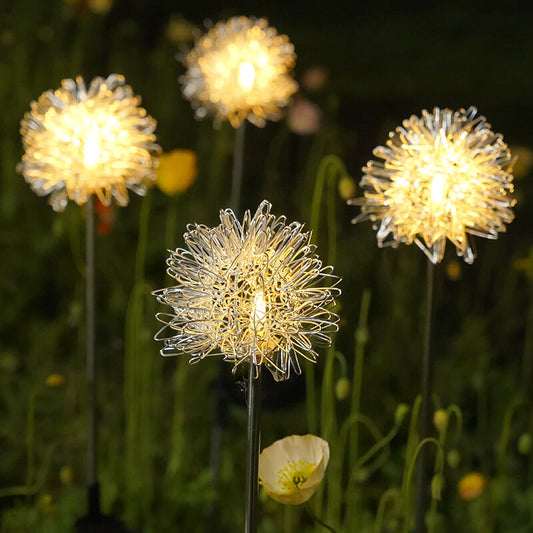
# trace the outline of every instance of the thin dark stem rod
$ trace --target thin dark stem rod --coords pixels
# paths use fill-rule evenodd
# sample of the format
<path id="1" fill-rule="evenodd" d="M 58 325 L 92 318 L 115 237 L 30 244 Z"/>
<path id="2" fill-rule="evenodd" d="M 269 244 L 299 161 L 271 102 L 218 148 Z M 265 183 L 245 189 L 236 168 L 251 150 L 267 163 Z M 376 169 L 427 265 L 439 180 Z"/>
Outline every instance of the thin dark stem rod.
<path id="1" fill-rule="evenodd" d="M 86 368 L 87 392 L 87 481 L 89 508 L 89 515 L 99 514 L 99 497 L 97 479 L 97 425 L 96 402 L 96 374 L 95 351 L 95 248 L 94 244 L 95 238 L 95 214 L 94 197 L 90 196 L 86 203 Z"/>
<path id="2" fill-rule="evenodd" d="M 246 514 L 245 533 L 256 533 L 257 529 L 257 512 L 258 480 L 258 465 L 260 441 L 261 396 L 261 383 L 262 379 L 261 366 L 256 367 L 252 363 L 250 366 L 248 385 L 248 442 L 247 465 L 247 499 Z"/>
<path id="3" fill-rule="evenodd" d="M 308 512 L 313 520 L 324 528 L 333 533 L 336 533 L 334 529 L 330 526 L 317 517 L 313 511 L 308 501 L 306 503 L 306 508 Z"/>
<path id="4" fill-rule="evenodd" d="M 429 437 L 431 416 L 432 372 L 431 341 L 431 335 L 433 308 L 434 282 L 434 264 L 429 260 L 427 261 L 426 284 L 426 294 L 424 310 L 424 326 L 423 349 L 422 372 L 422 398 L 420 416 L 420 441 Z M 427 450 L 425 448 L 421 450 L 416 474 L 415 495 L 415 533 L 423 533 L 426 531 L 425 518 L 428 506 L 428 491 Z"/>
<path id="5" fill-rule="evenodd" d="M 245 122 L 241 122 L 243 123 L 236 129 L 233 158 L 232 177 L 231 200 L 230 206 L 238 217 L 239 214 L 240 206 L 240 200 L 242 188 L 242 181 L 244 158 L 245 130 Z"/>

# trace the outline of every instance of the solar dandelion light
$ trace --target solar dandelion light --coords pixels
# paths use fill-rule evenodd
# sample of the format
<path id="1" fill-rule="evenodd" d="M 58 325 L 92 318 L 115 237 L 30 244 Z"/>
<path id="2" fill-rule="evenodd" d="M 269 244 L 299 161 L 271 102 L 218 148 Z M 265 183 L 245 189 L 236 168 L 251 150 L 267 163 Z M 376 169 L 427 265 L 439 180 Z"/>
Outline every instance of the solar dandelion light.
<path id="1" fill-rule="evenodd" d="M 228 119 L 234 128 L 238 128 L 245 119 L 259 127 L 263 127 L 267 120 L 278 120 L 281 116 L 281 109 L 288 104 L 290 98 L 296 91 L 298 87 L 291 74 L 296 58 L 293 46 L 286 35 L 279 35 L 265 18 L 250 18 L 242 16 L 232 18 L 225 22 L 220 22 L 197 40 L 194 47 L 186 56 L 184 61 L 187 71 L 181 79 L 184 95 L 191 103 L 197 117 L 203 118 L 209 115 L 214 115 L 215 124 Z"/>
<path id="2" fill-rule="evenodd" d="M 129 204 L 128 189 L 143 196 L 155 178 L 155 167 L 153 155 L 158 149 L 154 133 L 156 123 L 140 105 L 141 100 L 125 82 L 124 76 L 113 74 L 106 79 L 96 77 L 87 88 L 81 77 L 63 80 L 60 89 L 44 92 L 37 101 L 31 102 L 31 111 L 26 113 L 21 123 L 21 133 L 25 150 L 20 169 L 25 179 L 37 195 L 50 197 L 50 203 L 55 211 L 63 211 L 71 199 L 79 205 L 86 204 L 92 195 L 96 195 L 104 205 L 109 205 L 113 199 L 120 207 Z"/>
<path id="3" fill-rule="evenodd" d="M 468 234 L 493 239 L 513 220 L 512 206 L 515 202 L 510 195 L 513 191 L 512 160 L 510 152 L 501 135 L 493 132 L 483 116 L 478 116 L 475 107 L 467 110 L 454 111 L 435 108 L 432 114 L 424 110 L 421 117 L 412 116 L 390 134 L 386 146 L 377 147 L 373 154 L 384 161 L 369 161 L 363 169 L 365 174 L 360 184 L 365 191 L 364 197 L 349 201 L 353 205 L 361 205 L 362 213 L 353 221 L 371 220 L 375 226 L 379 246 L 397 246 L 401 243 L 410 244 L 414 243 L 421 248 L 434 265 L 443 259 L 447 239 L 455 245 L 457 254 L 470 264 L 476 258 L 469 241 Z"/>
<path id="4" fill-rule="evenodd" d="M 86 207 L 86 365 L 88 392 L 87 480 L 89 493 L 89 516 L 100 516 L 97 478 L 96 441 L 95 342 L 95 294 L 94 251 L 94 199 L 95 195 L 105 206 L 114 201 L 123 207 L 129 202 L 128 189 L 143 196 L 155 178 L 156 154 L 160 148 L 155 144 L 155 122 L 140 105 L 142 99 L 134 94 L 121 75 L 113 74 L 104 79 L 97 76 L 87 87 L 82 78 L 63 80 L 60 89 L 44 92 L 37 101 L 31 102 L 31 110 L 24 115 L 20 130 L 25 152 L 18 168 L 34 192 L 40 196 L 49 196 L 49 202 L 55 211 L 63 211 L 71 200 Z"/>
<path id="5" fill-rule="evenodd" d="M 181 78 L 183 94 L 191 103 L 198 119 L 212 115 L 216 126 L 227 119 L 236 130 L 231 207 L 238 212 L 241 179 L 244 139 L 244 124 L 246 120 L 258 127 L 264 127 L 267 120 L 279 120 L 282 115 L 282 108 L 286 106 L 298 87 L 292 75 L 296 57 L 293 46 L 286 35 L 280 35 L 275 28 L 269 25 L 267 19 L 240 16 L 218 23 L 196 41 L 194 47 L 184 58 L 186 72 Z"/>
<path id="6" fill-rule="evenodd" d="M 470 240 L 470 235 L 495 239 L 513 219 L 513 158 L 501 134 L 494 133 L 485 118 L 479 115 L 474 107 L 457 111 L 435 108 L 432 113 L 424 110 L 421 117 L 412 116 L 390 134 L 386 146 L 378 146 L 373 153 L 381 161 L 369 161 L 363 169 L 364 175 L 360 184 L 364 191 L 364 197 L 348 201 L 352 205 L 361 205 L 361 213 L 352 222 L 370 220 L 377 231 L 378 247 L 415 243 L 428 257 L 422 374 L 421 439 L 425 438 L 429 431 L 431 380 L 430 338 L 433 292 L 433 265 L 442 262 L 447 239 L 453 244 L 458 255 L 470 264 L 476 259 Z M 416 531 L 423 531 L 426 507 L 424 453 L 421 457 L 417 478 Z"/>
<path id="7" fill-rule="evenodd" d="M 258 481 L 257 476 L 260 406 L 259 395 L 262 366 L 266 367 L 277 381 L 287 380 L 292 372 L 301 373 L 300 358 L 317 361 L 315 347 L 331 344 L 329 334 L 337 330 L 338 317 L 331 309 L 340 290 L 336 287 L 339 280 L 332 272 L 332 267 L 324 266 L 310 241 L 311 236 L 298 221 L 287 225 L 285 216 L 276 217 L 271 212 L 271 205 L 263 200 L 253 217 L 247 210 L 241 223 L 230 209 L 220 212 L 220 224 L 213 229 L 199 224 L 189 225 L 184 236 L 186 248 L 172 251 L 167 261 L 169 274 L 177 280 L 177 285 L 154 292 L 158 301 L 172 308 L 171 313 L 160 313 L 156 316 L 164 325 L 155 338 L 163 342 L 162 356 L 188 354 L 192 363 L 211 356 L 218 356 L 232 364 L 234 372 L 243 365 L 249 366 L 248 399 L 248 466 L 246 531 L 256 531 L 255 514 Z"/>

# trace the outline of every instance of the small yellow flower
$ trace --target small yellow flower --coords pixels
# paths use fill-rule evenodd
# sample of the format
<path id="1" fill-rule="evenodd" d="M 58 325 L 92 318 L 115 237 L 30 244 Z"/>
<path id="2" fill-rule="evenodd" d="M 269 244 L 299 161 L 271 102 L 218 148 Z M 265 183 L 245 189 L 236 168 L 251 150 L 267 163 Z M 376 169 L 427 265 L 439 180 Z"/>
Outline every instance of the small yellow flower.
<path id="1" fill-rule="evenodd" d="M 194 35 L 196 28 L 192 23 L 187 20 L 181 15 L 173 15 L 170 19 L 165 32 L 167 38 L 174 44 L 180 44 L 187 43 L 194 40 Z"/>
<path id="2" fill-rule="evenodd" d="M 526 271 L 528 270 L 530 265 L 530 261 L 529 258 L 520 258 L 515 260 L 513 264 L 513 268 L 518 271 L 522 270 Z"/>
<path id="3" fill-rule="evenodd" d="M 74 479 L 74 470 L 72 466 L 68 464 L 63 466 L 62 466 L 59 471 L 59 479 L 62 485 L 71 485 Z"/>
<path id="4" fill-rule="evenodd" d="M 103 15 L 107 14 L 110 10 L 113 4 L 113 0 L 88 0 L 87 5 L 90 11 L 96 14 Z"/>
<path id="5" fill-rule="evenodd" d="M 64 374 L 55 373 L 50 375 L 46 378 L 46 385 L 50 387 L 59 387 L 63 385 L 64 385 L 66 380 Z"/>
<path id="6" fill-rule="evenodd" d="M 462 270 L 461 266 L 458 261 L 453 260 L 449 262 L 446 266 L 446 274 L 449 279 L 453 281 L 458 281 L 462 276 Z"/>
<path id="7" fill-rule="evenodd" d="M 277 441 L 262 451 L 259 458 L 259 479 L 266 493 L 277 502 L 285 504 L 301 504 L 308 500 L 318 488 L 323 478 L 329 459 L 330 452 L 328 443 L 324 440 L 313 435 L 307 435 L 301 436 L 293 435 Z"/>
<path id="8" fill-rule="evenodd" d="M 47 515 L 55 513 L 55 508 L 52 495 L 48 493 L 45 493 L 39 498 L 38 505 L 39 508 L 42 513 Z"/>
<path id="9" fill-rule="evenodd" d="M 517 178 L 521 178 L 527 175 L 530 171 L 533 165 L 533 150 L 527 147 L 523 146 L 514 146 L 511 148 L 513 154 L 516 158 L 513 169 L 513 175 Z"/>
<path id="10" fill-rule="evenodd" d="M 197 160 L 196 153 L 190 150 L 183 150 L 177 149 L 170 152 L 159 155 L 159 166 L 156 172 L 156 183 L 160 190 L 169 196 L 183 193 L 188 189 L 195 179 L 197 175 Z"/>
<path id="11" fill-rule="evenodd" d="M 527 257 L 516 259 L 513 264 L 513 268 L 518 271 L 523 271 L 530 280 L 533 280 L 533 247 L 529 253 Z"/>
<path id="12" fill-rule="evenodd" d="M 461 478 L 458 484 L 458 489 L 460 496 L 463 500 L 471 500 L 476 498 L 484 491 L 486 484 L 486 479 L 481 473 L 477 472 L 470 472 Z"/>

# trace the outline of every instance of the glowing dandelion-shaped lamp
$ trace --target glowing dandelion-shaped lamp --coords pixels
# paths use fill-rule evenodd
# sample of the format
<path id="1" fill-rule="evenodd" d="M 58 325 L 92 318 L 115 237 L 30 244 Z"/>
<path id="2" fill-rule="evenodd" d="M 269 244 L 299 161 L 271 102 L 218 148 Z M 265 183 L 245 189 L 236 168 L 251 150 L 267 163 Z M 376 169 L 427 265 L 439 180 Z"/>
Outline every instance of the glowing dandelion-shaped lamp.
<path id="1" fill-rule="evenodd" d="M 88 515 L 80 520 L 80 524 L 96 522 L 103 525 L 100 511 L 96 445 L 97 422 L 96 409 L 94 219 L 94 195 L 106 206 L 113 200 L 123 207 L 129 202 L 128 189 L 142 195 L 155 179 L 156 153 L 160 149 L 155 143 L 155 122 L 140 105 L 141 100 L 125 82 L 123 75 L 112 74 L 105 79 L 94 78 L 88 88 L 81 77 L 63 80 L 60 89 L 44 92 L 37 101 L 31 102 L 31 109 L 23 118 L 20 129 L 25 152 L 18 168 L 35 193 L 40 196 L 49 196 L 49 201 L 55 211 L 63 211 L 71 200 L 86 207 L 86 373 L 88 393 L 87 420 L 87 465 Z M 109 526 L 118 527 L 113 519 L 106 518 Z"/>
<path id="2" fill-rule="evenodd" d="M 168 260 L 168 273 L 178 281 L 178 286 L 158 290 L 154 293 L 160 302 L 172 308 L 172 313 L 159 313 L 158 318 L 165 325 L 155 338 L 164 342 L 161 354 L 165 356 L 186 353 L 194 363 L 208 356 L 221 356 L 235 368 L 244 363 L 259 366 L 266 366 L 277 381 L 289 379 L 291 370 L 301 373 L 300 358 L 316 361 L 317 354 L 314 347 L 329 344 L 329 333 L 336 331 L 338 316 L 330 310 L 339 291 L 336 287 L 339 279 L 332 274 L 332 268 L 323 265 L 310 241 L 310 232 L 304 232 L 302 224 L 295 222 L 287 225 L 285 217 L 272 216 L 270 203 L 264 201 L 253 216 L 247 211 L 241 224 L 232 210 L 225 210 L 220 213 L 221 224 L 213 229 L 200 225 L 190 225 L 184 237 L 187 248 L 173 251 Z"/>
<path id="3" fill-rule="evenodd" d="M 155 292 L 158 301 L 172 308 L 172 313 L 160 313 L 156 316 L 164 325 L 155 338 L 164 342 L 161 355 L 189 354 L 192 363 L 210 356 L 219 356 L 233 364 L 234 371 L 243 364 L 249 366 L 248 395 L 248 459 L 246 533 L 254 533 L 257 529 L 255 508 L 257 503 L 261 369 L 265 365 L 277 381 L 288 379 L 292 370 L 300 374 L 300 358 L 316 361 L 315 346 L 331 344 L 329 334 L 337 330 L 338 316 L 330 310 L 339 291 L 336 287 L 339 280 L 328 266 L 323 266 L 310 241 L 310 232 L 304 232 L 302 224 L 295 222 L 287 225 L 285 217 L 271 215 L 271 205 L 264 200 L 253 216 L 247 211 L 241 224 L 231 209 L 220 211 L 221 224 L 213 228 L 200 225 L 190 225 L 184 237 L 187 248 L 174 250 L 167 261 L 169 273 L 179 284 Z"/>
<path id="4" fill-rule="evenodd" d="M 353 222 L 370 219 L 375 225 L 379 247 L 416 243 L 428 258 L 427 270 L 422 369 L 422 399 L 420 419 L 420 439 L 429 437 L 430 417 L 432 361 L 431 356 L 431 319 L 433 303 L 433 265 L 442 261 L 447 239 L 455 246 L 457 254 L 470 264 L 476 258 L 469 239 L 470 235 L 495 239 L 514 218 L 511 208 L 515 203 L 513 197 L 512 170 L 513 160 L 501 134 L 494 133 L 484 117 L 478 115 L 474 107 L 457 111 L 435 108 L 432 113 L 424 110 L 421 117 L 412 116 L 390 134 L 386 146 L 379 146 L 373 152 L 381 161 L 368 161 L 360 184 L 365 190 L 364 197 L 349 201 L 353 205 L 361 205 L 361 213 Z M 425 516 L 427 505 L 427 490 L 426 451 L 422 450 L 417 470 L 415 528 L 416 533 L 425 531 Z"/>
<path id="5" fill-rule="evenodd" d="M 37 101 L 31 102 L 31 111 L 27 113 L 21 123 L 21 132 L 25 151 L 19 169 L 30 186 L 39 196 L 49 195 L 51 204 L 55 211 L 63 211 L 70 199 L 80 205 L 85 204 L 91 195 L 96 195 L 105 206 L 114 199 L 118 205 L 125 206 L 128 202 L 128 190 L 143 195 L 154 180 L 156 160 L 153 156 L 160 149 L 155 143 L 154 131 L 157 124 L 140 105 L 140 97 L 135 95 L 121 75 L 113 74 L 106 79 L 94 78 L 87 89 L 82 77 L 63 80 L 60 89 L 44 92 Z"/>
<path id="6" fill-rule="evenodd" d="M 369 161 L 363 170 L 365 174 L 360 185 L 365 189 L 364 198 L 349 201 L 353 205 L 362 205 L 362 212 L 353 222 L 369 219 L 374 222 L 379 246 L 416 243 L 434 264 L 442 260 L 447 239 L 454 244 L 458 255 L 463 257 L 467 263 L 472 263 L 475 257 L 467 235 L 496 239 L 499 232 L 505 231 L 505 225 L 513 220 L 511 208 L 515 202 L 511 195 L 513 191 L 512 160 L 510 152 L 501 135 L 493 132 L 483 116 L 478 116 L 476 108 L 454 111 L 436 108 L 430 113 L 424 110 L 421 117 L 412 116 L 390 134 L 386 146 L 378 146 L 373 153 L 383 161 Z"/>
<path id="7" fill-rule="evenodd" d="M 220 22 L 197 40 L 194 47 L 186 56 L 184 61 L 187 71 L 181 79 L 183 87 L 183 94 L 191 103 L 198 118 L 203 118 L 209 114 L 214 115 L 216 124 L 228 119 L 233 127 L 238 127 L 245 119 L 262 128 L 268 120 L 278 120 L 281 115 L 281 108 L 287 105 L 291 96 L 297 89 L 297 84 L 294 80 L 291 73 L 295 60 L 294 48 L 287 36 L 278 34 L 275 28 L 270 26 L 265 18 L 250 18 L 242 16 L 232 18 L 225 22 Z"/>

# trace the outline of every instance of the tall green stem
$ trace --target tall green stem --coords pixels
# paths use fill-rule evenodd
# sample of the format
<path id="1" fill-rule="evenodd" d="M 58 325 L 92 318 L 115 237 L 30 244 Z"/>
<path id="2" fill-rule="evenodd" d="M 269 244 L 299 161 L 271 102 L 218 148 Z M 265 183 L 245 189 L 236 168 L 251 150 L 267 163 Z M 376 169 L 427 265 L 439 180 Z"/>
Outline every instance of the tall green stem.
<path id="1" fill-rule="evenodd" d="M 331 191 L 334 192 L 333 184 L 338 176 L 342 176 L 346 174 L 346 170 L 342 161 L 338 156 L 331 154 L 322 159 L 318 169 L 311 207 L 310 218 L 310 227 L 314 234 L 314 242 L 318 237 L 318 232 L 320 221 L 320 214 L 323 196 L 326 183 L 330 182 Z M 306 387 L 306 396 L 308 427 L 308 431 L 313 434 L 318 432 L 317 403 L 315 369 L 313 364 L 308 364 L 305 371 Z M 331 193 L 328 203 L 328 262 L 333 263 L 336 255 L 336 234 L 335 198 Z"/>
<path id="2" fill-rule="evenodd" d="M 154 373 L 155 358 L 146 357 L 144 345 L 146 338 L 143 334 L 146 295 L 149 291 L 146 285 L 144 275 L 149 233 L 149 223 L 152 199 L 150 195 L 142 200 L 139 217 L 139 229 L 135 263 L 134 285 L 126 313 L 125 374 L 125 408 L 126 430 L 125 456 L 126 466 L 126 491 L 129 504 L 127 511 L 130 520 L 139 522 L 148 511 L 152 496 L 153 475 L 151 466 L 153 458 L 150 448 L 153 441 L 154 416 L 151 410 L 153 405 Z"/>
<path id="3" fill-rule="evenodd" d="M 306 503 L 306 507 L 310 515 L 315 522 L 324 528 L 333 533 L 335 533 L 334 529 L 319 518 L 316 515 L 313 511 L 308 501 Z"/>
<path id="4" fill-rule="evenodd" d="M 35 406 L 37 393 L 37 389 L 33 387 L 30 392 L 28 400 L 26 436 L 26 486 L 30 486 L 34 480 L 34 476 L 35 462 L 34 458 L 35 444 Z"/>
<path id="5" fill-rule="evenodd" d="M 168 199 L 168 203 L 166 223 L 165 236 L 165 245 L 167 249 L 172 249 L 175 245 L 176 234 L 177 218 L 178 204 L 178 200 L 177 196 L 170 196 Z"/>
<path id="6" fill-rule="evenodd" d="M 358 325 L 355 332 L 355 355 L 350 413 L 353 417 L 360 415 L 360 409 L 362 390 L 365 348 L 368 340 L 368 331 L 367 327 L 368 315 L 371 297 L 371 293 L 367 288 L 362 294 Z M 350 439 L 349 468 L 352 478 L 355 474 L 359 452 L 359 427 L 357 424 L 352 427 Z M 348 507 L 347 518 L 347 523 L 351 525 L 359 517 L 360 498 L 357 493 L 349 493 L 353 499 Z M 348 487 L 352 487 L 351 480 Z"/>
<path id="7" fill-rule="evenodd" d="M 407 474 L 404 478 L 403 482 L 402 491 L 404 495 L 405 510 L 404 529 L 404 533 L 408 533 L 410 525 L 411 514 L 410 509 L 410 500 L 411 486 L 414 469 L 417 465 L 417 460 L 428 444 L 434 444 L 437 449 L 437 463 L 442 465 L 444 462 L 443 451 L 438 441 L 434 438 L 426 438 L 419 443 L 407 468 Z"/>
<path id="8" fill-rule="evenodd" d="M 533 280 L 529 280 L 529 294 L 530 296 L 528 309 L 526 317 L 526 329 L 521 370 L 521 389 L 523 397 L 528 397 L 533 370 Z M 529 261 L 533 262 L 533 252 L 531 252 Z"/>
<path id="9" fill-rule="evenodd" d="M 374 526 L 374 533 L 382 533 L 383 524 L 385 515 L 386 507 L 388 502 L 393 500 L 398 497 L 397 489 L 389 489 L 384 492 L 379 501 L 378 508 L 376 515 L 376 518 Z"/>
<path id="10" fill-rule="evenodd" d="M 362 391 L 362 380 L 364 365 L 364 357 L 365 349 L 368 339 L 368 331 L 367 326 L 369 306 L 370 306 L 371 294 L 370 290 L 365 289 L 362 295 L 359 316 L 359 321 L 355 333 L 355 356 L 351 402 L 350 415 L 358 415 L 360 412 L 360 407 Z M 349 459 L 350 471 L 354 468 L 358 457 L 359 437 L 359 430 L 356 424 L 352 430 L 350 441 L 350 461 Z"/>

